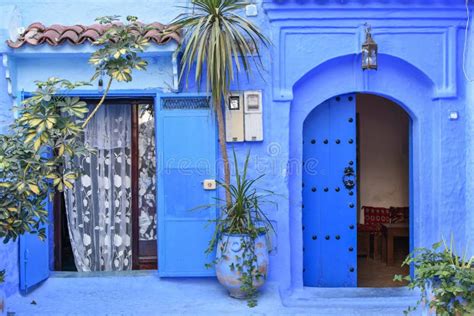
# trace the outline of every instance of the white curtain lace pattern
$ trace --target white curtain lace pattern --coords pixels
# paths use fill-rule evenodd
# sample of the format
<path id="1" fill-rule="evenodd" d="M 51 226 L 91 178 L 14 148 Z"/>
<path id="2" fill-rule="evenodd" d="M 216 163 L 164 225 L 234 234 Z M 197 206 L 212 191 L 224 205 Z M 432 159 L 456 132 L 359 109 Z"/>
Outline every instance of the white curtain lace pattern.
<path id="1" fill-rule="evenodd" d="M 139 239 L 148 241 L 157 239 L 156 210 L 156 169 L 155 146 L 155 138 L 154 117 L 149 105 L 140 105 L 139 112 L 139 193 L 138 203 L 140 212 L 139 221 Z"/>
<path id="2" fill-rule="evenodd" d="M 126 104 L 105 104 L 96 114 L 87 126 L 84 135 L 84 142 L 95 151 L 79 160 L 71 161 L 67 167 L 79 167 L 81 174 L 74 184 L 73 189 L 65 191 L 66 209 L 70 237 L 77 269 L 82 272 L 91 271 L 115 271 L 130 270 L 132 266 L 131 247 L 131 106 Z"/>

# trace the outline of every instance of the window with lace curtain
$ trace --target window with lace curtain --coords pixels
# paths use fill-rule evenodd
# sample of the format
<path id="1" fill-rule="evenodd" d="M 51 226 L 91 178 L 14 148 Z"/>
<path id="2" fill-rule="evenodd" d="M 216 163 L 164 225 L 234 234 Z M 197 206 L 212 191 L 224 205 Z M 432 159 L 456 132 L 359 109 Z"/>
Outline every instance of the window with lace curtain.
<path id="1" fill-rule="evenodd" d="M 68 240 L 59 240 L 58 245 L 70 245 L 76 269 L 80 271 L 118 271 L 134 269 L 156 269 L 157 255 L 156 179 L 155 142 L 155 126 L 152 103 L 134 100 L 113 100 L 102 106 L 86 128 L 83 141 L 94 151 L 79 160 L 70 161 L 67 167 L 80 169 L 81 175 L 75 183 L 73 189 L 66 191 L 64 195 L 63 211 L 67 224 L 63 227 L 68 233 L 57 231 L 58 239 L 61 235 Z M 96 103 L 91 102 L 91 108 Z"/>

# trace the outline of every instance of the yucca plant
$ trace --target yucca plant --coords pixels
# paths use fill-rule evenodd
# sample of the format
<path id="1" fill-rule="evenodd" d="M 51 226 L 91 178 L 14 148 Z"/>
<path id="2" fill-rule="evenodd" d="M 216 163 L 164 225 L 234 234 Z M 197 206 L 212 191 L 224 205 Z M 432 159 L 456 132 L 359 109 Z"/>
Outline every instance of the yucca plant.
<path id="1" fill-rule="evenodd" d="M 216 225 L 213 236 L 206 251 L 207 253 L 211 253 L 215 250 L 219 238 L 224 234 L 237 234 L 246 235 L 252 238 L 256 238 L 260 234 L 265 234 L 273 232 L 273 226 L 261 206 L 275 203 L 269 199 L 276 194 L 272 191 L 268 190 L 257 190 L 255 185 L 264 175 L 253 178 L 248 178 L 248 165 L 250 158 L 250 153 L 247 153 L 244 163 L 242 173 L 238 166 L 237 154 L 233 150 L 233 161 L 235 172 L 235 181 L 229 185 L 225 183 L 218 181 L 218 185 L 231 195 L 231 203 L 229 208 L 227 202 L 219 198 L 217 206 L 222 208 L 222 212 L 216 220 L 212 220 Z"/>
<path id="2" fill-rule="evenodd" d="M 207 91 L 211 93 L 218 126 L 218 134 L 224 170 L 224 180 L 226 185 L 230 185 L 230 168 L 227 150 L 223 115 L 222 103 L 228 96 L 231 83 L 238 78 L 239 73 L 244 71 L 248 78 L 254 65 L 258 70 L 263 66 L 260 55 L 260 44 L 267 46 L 271 43 L 264 34 L 250 21 L 238 15 L 239 11 L 243 9 L 248 3 L 240 0 L 193 0 L 193 8 L 190 12 L 182 14 L 172 23 L 171 29 L 182 29 L 184 37 L 183 43 L 184 47 L 181 63 L 182 67 L 179 80 L 186 78 L 186 84 L 190 75 L 194 70 L 194 79 L 200 89 L 201 82 L 206 82 Z M 226 190 L 226 202 L 230 207 L 232 198 L 230 192 Z"/>

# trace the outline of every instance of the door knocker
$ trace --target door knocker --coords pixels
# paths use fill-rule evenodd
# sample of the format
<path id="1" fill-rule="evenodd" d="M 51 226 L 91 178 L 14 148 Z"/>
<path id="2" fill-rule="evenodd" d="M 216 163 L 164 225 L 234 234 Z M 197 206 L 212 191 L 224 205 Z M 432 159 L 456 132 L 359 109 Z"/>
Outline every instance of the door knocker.
<path id="1" fill-rule="evenodd" d="M 354 188 L 355 186 L 356 176 L 353 168 L 349 166 L 344 169 L 344 175 L 342 179 L 343 181 L 343 183 L 346 189 L 350 190 Z"/>

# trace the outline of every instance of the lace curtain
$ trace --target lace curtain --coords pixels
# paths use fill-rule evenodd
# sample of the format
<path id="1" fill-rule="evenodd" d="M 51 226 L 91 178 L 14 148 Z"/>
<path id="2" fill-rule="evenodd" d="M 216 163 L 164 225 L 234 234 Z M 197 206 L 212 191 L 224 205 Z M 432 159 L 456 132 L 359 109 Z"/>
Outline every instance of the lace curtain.
<path id="1" fill-rule="evenodd" d="M 87 145 L 95 150 L 92 154 L 69 163 L 69 167 L 73 167 L 81 169 L 81 177 L 75 181 L 73 189 L 66 191 L 65 195 L 69 232 L 76 266 L 79 271 L 109 271 L 130 270 L 132 265 L 131 249 L 131 106 L 124 104 L 108 104 L 102 106 L 88 125 L 85 131 L 84 140 Z"/>
<path id="2" fill-rule="evenodd" d="M 140 105 L 139 112 L 139 199 L 139 208 L 140 212 L 139 221 L 139 239 L 142 241 L 149 241 L 156 240 L 157 235 L 156 218 L 156 174 L 155 143 L 155 123 L 151 108 L 152 105 Z"/>

